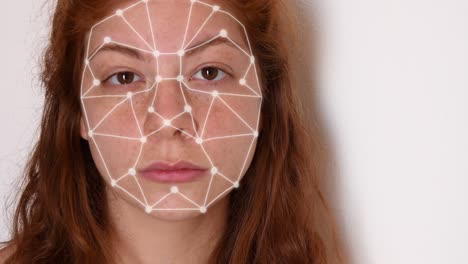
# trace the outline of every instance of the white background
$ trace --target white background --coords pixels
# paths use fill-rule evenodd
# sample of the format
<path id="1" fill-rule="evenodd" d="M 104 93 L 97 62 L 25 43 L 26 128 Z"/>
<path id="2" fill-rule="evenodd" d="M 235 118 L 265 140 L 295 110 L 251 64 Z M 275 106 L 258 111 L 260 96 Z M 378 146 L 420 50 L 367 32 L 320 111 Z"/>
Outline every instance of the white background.
<path id="1" fill-rule="evenodd" d="M 303 0 L 303 17 L 310 17 L 314 9 L 319 17 L 317 25 L 303 24 L 303 31 L 319 29 L 322 48 L 321 55 L 320 95 L 323 111 L 336 146 L 340 172 L 337 184 L 340 217 L 344 224 L 354 262 L 363 264 L 468 263 L 468 2 L 464 0 L 321 0 L 311 1 Z M 40 115 L 42 96 L 37 77 L 37 59 L 46 36 L 47 7 L 41 7 L 43 1 L 5 1 L 0 19 L 2 30 L 0 45 L 0 73 L 2 78 L 0 102 L 1 137 L 0 144 L 0 240 L 8 237 L 7 218 L 11 210 L 5 210 L 6 197 L 16 192 L 14 186 L 34 137 Z"/>

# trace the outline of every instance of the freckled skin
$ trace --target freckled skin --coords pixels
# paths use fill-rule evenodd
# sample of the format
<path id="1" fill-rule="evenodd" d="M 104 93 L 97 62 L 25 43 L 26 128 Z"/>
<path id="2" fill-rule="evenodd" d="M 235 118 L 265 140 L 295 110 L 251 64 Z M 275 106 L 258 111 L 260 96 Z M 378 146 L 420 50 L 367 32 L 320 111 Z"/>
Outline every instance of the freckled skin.
<path id="1" fill-rule="evenodd" d="M 83 72 L 82 87 L 82 115 L 81 136 L 88 140 L 96 166 L 117 196 L 155 217 L 172 220 L 180 220 L 201 214 L 226 197 L 240 182 L 251 162 L 256 148 L 261 104 L 262 100 L 253 56 L 243 28 L 227 11 L 211 2 L 200 3 L 180 0 L 169 3 L 165 1 L 151 1 L 147 4 L 141 3 L 127 9 L 129 3 L 117 7 L 117 11 L 93 29 L 88 36 L 89 44 L 86 59 L 88 63 Z M 164 183 L 151 181 L 141 176 L 141 171 L 155 161 L 175 162 L 183 160 L 207 169 L 203 176 L 192 181 L 181 183 Z"/>

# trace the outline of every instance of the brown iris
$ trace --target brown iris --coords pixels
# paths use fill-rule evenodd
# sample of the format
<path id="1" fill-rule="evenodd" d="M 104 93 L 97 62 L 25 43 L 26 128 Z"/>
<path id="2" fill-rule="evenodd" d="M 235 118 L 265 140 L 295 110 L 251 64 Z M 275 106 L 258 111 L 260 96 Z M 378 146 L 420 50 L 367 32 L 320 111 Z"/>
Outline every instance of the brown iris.
<path id="1" fill-rule="evenodd" d="M 218 76 L 219 70 L 217 68 L 213 67 L 206 67 L 201 70 L 201 71 L 203 78 L 205 78 L 207 80 L 213 80 Z"/>
<path id="2" fill-rule="evenodd" d="M 119 83 L 124 85 L 126 84 L 130 84 L 134 81 L 135 77 L 135 74 L 131 72 L 121 72 L 117 74 L 117 79 Z"/>

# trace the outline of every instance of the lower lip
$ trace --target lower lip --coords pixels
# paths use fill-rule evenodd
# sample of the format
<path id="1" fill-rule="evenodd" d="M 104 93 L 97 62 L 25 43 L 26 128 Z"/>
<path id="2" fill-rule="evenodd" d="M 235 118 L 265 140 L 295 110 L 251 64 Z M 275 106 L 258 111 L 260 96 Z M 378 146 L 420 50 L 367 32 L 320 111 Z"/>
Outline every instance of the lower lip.
<path id="1" fill-rule="evenodd" d="M 163 183 L 179 183 L 190 182 L 195 180 L 203 176 L 206 172 L 206 170 L 186 169 L 181 169 L 177 170 L 155 170 L 145 171 L 141 172 L 141 176 L 151 181 Z"/>

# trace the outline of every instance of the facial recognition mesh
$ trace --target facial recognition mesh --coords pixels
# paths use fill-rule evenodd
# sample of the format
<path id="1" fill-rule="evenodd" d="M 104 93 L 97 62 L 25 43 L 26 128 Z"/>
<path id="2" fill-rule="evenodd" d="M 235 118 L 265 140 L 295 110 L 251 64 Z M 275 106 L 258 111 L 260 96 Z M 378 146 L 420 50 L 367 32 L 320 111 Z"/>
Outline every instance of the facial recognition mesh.
<path id="1" fill-rule="evenodd" d="M 150 4 L 151 0 L 142 0 L 116 11 L 93 26 L 89 32 L 81 89 L 81 100 L 84 119 L 88 129 L 88 140 L 96 149 L 101 163 L 112 187 L 120 190 L 140 204 L 147 213 L 160 210 L 194 210 L 205 213 L 210 206 L 233 189 L 239 187 L 239 182 L 247 169 L 248 157 L 252 155 L 253 147 L 259 136 L 259 126 L 261 107 L 263 98 L 254 56 L 245 26 L 235 16 L 218 6 L 195 0 L 187 0 L 187 10 L 181 10 L 181 15 L 187 17 L 183 36 L 179 48 L 174 50 L 162 50 L 159 45 L 163 40 L 155 34 L 156 26 L 153 20 L 158 16 L 158 10 L 152 10 Z M 163 186 L 164 190 L 156 199 L 149 199 L 151 188 L 146 188 L 139 177 L 139 169 L 144 165 L 142 160 L 151 160 L 148 153 L 155 154 L 163 143 L 157 138 L 166 130 L 174 131 L 198 148 L 208 167 L 207 183 L 203 188 L 203 199 L 196 199 L 183 192 L 184 184 L 171 183 Z M 184 73 L 185 57 L 190 53 L 216 41 L 223 41 L 238 49 L 244 67 L 244 76 L 236 80 L 236 87 L 227 90 L 214 89 L 210 86 L 192 85 Z M 143 89 L 129 90 L 115 90 L 102 88 L 104 80 L 98 78 L 95 73 L 99 65 L 92 63 L 97 53 L 107 47 L 122 48 L 153 58 L 155 73 L 146 83 Z M 232 162 L 236 167 L 237 173 L 228 173 L 223 170 L 223 163 L 229 164 L 230 160 L 225 160 L 209 148 L 211 142 L 218 142 L 216 146 L 223 146 L 223 141 L 228 141 L 234 139 L 242 139 L 246 147 L 242 150 L 242 161 Z M 215 16 L 234 22 L 241 32 L 242 37 L 248 45 L 243 45 L 231 37 L 231 31 L 219 27 L 218 34 L 207 40 L 194 46 L 199 37 L 210 24 Z M 100 43 L 95 49 L 91 49 L 91 42 L 96 41 L 94 32 L 107 23 L 120 23 L 119 26 L 134 36 L 143 45 L 138 45 L 115 37 L 110 34 L 100 39 Z M 116 152 L 128 153 L 131 157 L 128 164 L 123 164 L 124 171 L 108 166 L 113 154 L 106 154 L 102 151 L 113 139 L 119 146 Z M 171 89 L 180 102 L 180 111 L 167 114 L 158 102 L 165 102 L 161 91 L 163 84 L 165 89 Z M 162 62 L 170 59 L 177 59 L 179 67 L 177 75 L 163 75 Z M 135 9 L 143 10 L 145 15 L 138 18 L 146 20 L 146 27 L 138 26 L 127 15 Z M 184 206 L 169 208 L 163 202 L 169 198 L 176 196 L 186 202 Z M 192 13 L 195 7 L 207 10 L 202 21 L 194 22 Z M 230 114 L 230 119 L 215 119 L 214 107 Z M 143 122 L 151 118 L 159 124 L 149 131 L 144 128 Z M 92 108 L 98 106 L 105 110 L 103 114 L 91 117 Z M 107 129 L 115 126 L 117 121 L 122 128 L 117 130 Z M 213 193 L 215 181 L 224 183 L 218 185 L 216 193 Z M 255 109 L 253 113 L 243 109 L 245 105 L 255 106 L 245 109 Z M 209 127 L 217 127 L 218 133 L 210 133 Z M 145 37 L 144 30 L 150 32 L 151 38 Z M 138 187 L 131 190 L 127 188 L 130 184 Z M 128 117 L 126 123 L 120 122 L 124 116 Z M 181 125 L 182 120 L 191 125 Z M 256 118 L 246 118 L 247 114 Z M 190 28 L 193 34 L 188 34 Z"/>

